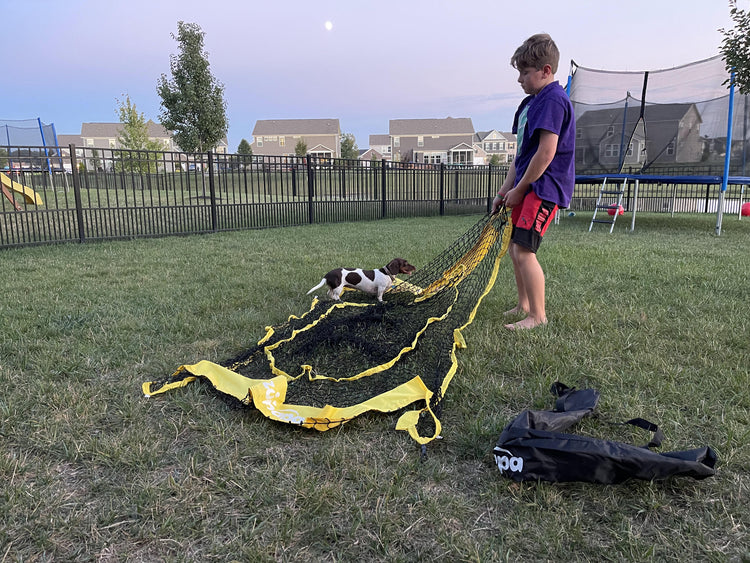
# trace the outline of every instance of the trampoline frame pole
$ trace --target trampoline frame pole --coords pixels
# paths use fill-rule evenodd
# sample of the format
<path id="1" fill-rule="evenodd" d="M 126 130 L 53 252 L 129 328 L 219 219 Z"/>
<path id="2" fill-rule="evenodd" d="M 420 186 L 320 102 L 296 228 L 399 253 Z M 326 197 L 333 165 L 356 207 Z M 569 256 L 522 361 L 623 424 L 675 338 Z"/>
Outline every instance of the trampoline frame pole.
<path id="1" fill-rule="evenodd" d="M 715 230 L 717 236 L 721 235 L 721 231 L 723 215 L 723 207 L 725 194 L 728 185 L 729 169 L 731 157 L 731 153 L 733 126 L 734 98 L 735 84 L 735 73 L 733 70 L 730 75 L 729 105 L 728 112 L 727 135 L 726 142 L 724 168 L 721 187 L 717 208 L 717 222 Z"/>

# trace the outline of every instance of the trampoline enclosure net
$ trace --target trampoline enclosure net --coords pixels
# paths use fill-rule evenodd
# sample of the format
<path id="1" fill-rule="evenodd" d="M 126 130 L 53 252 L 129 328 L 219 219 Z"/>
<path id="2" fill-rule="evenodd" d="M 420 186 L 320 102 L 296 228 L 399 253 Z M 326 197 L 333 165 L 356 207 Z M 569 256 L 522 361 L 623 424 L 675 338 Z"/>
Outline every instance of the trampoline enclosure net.
<path id="1" fill-rule="evenodd" d="M 576 117 L 576 170 L 577 174 L 661 172 L 673 175 L 683 169 L 706 174 L 717 173 L 723 169 L 726 148 L 729 105 L 729 77 L 722 59 L 719 56 L 667 70 L 628 72 L 589 69 L 572 63 L 570 94 Z M 731 174 L 746 176 L 747 144 L 750 115 L 746 97 L 735 92 L 733 117 L 732 166 Z"/>
<path id="2" fill-rule="evenodd" d="M 53 124 L 45 124 L 36 119 L 16 120 L 0 120 L 0 146 L 33 146 L 37 147 L 48 146 L 55 146 L 57 142 Z"/>

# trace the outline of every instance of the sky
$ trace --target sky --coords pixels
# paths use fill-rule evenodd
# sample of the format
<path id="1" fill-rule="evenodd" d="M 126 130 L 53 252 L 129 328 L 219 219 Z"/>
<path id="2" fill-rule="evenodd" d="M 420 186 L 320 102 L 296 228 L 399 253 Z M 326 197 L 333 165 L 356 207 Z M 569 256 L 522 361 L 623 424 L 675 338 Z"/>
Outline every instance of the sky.
<path id="1" fill-rule="evenodd" d="M 241 139 L 250 140 L 257 119 L 339 118 L 342 133 L 352 133 L 359 148 L 368 148 L 370 134 L 387 134 L 390 119 L 471 117 L 475 131 L 510 130 L 515 109 L 524 96 L 509 60 L 518 45 L 535 32 L 551 34 L 562 54 L 556 78 L 565 86 L 572 61 L 586 68 L 633 71 L 666 69 L 716 56 L 722 39 L 720 28 L 732 28 L 728 0 L 631 0 L 620 4 L 598 0 L 539 0 L 526 2 L 494 0 L 382 0 L 370 3 L 360 0 L 218 0 L 129 0 L 125 3 L 99 0 L 0 0 L 4 23 L 0 37 L 4 61 L 0 90 L 0 120 L 36 118 L 55 125 L 57 134 L 80 134 L 82 122 L 118 122 L 118 101 L 128 96 L 140 114 L 157 122 L 162 108 L 156 85 L 162 73 L 170 78 L 170 56 L 178 54 L 177 21 L 197 23 L 205 34 L 204 46 L 213 76 L 223 85 L 227 107 L 229 151 L 234 153 Z M 749 9 L 750 0 L 738 0 L 738 7 Z"/>

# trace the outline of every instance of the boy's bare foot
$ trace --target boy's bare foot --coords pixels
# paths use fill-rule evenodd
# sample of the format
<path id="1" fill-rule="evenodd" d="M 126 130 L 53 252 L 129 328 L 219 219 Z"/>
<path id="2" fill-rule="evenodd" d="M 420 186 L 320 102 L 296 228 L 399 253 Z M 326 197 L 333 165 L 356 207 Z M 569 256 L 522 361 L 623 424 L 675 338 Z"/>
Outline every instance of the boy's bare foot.
<path id="1" fill-rule="evenodd" d="M 534 328 L 538 326 L 542 326 L 548 324 L 546 319 L 539 321 L 531 317 L 528 317 L 524 319 L 515 323 L 503 325 L 507 330 L 521 330 Z"/>
<path id="2" fill-rule="evenodd" d="M 524 315 L 528 314 L 528 311 L 524 310 L 524 309 L 517 305 L 517 306 L 503 313 L 504 316 L 518 315 L 522 314 Z"/>

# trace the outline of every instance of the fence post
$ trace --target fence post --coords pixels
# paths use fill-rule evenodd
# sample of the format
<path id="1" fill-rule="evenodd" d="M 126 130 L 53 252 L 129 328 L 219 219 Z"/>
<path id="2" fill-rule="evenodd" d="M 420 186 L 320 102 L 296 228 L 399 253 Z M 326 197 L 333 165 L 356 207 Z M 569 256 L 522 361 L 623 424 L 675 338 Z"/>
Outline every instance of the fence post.
<path id="1" fill-rule="evenodd" d="M 308 219 L 310 224 L 314 224 L 314 206 L 313 202 L 314 198 L 314 171 L 311 160 L 312 158 L 309 152 L 306 156 L 307 179 L 308 189 Z"/>
<path id="2" fill-rule="evenodd" d="M 69 144 L 70 158 L 73 180 L 74 197 L 76 210 L 76 217 L 78 229 L 78 238 L 80 243 L 85 242 L 85 233 L 83 217 L 81 192 L 80 179 L 76 156 L 76 149 L 74 144 Z"/>
<path id="3" fill-rule="evenodd" d="M 386 187 L 386 160 L 382 158 L 381 165 L 381 218 L 385 218 L 387 215 Z"/>
<path id="4" fill-rule="evenodd" d="M 711 184 L 706 184 L 705 205 L 705 213 L 709 213 L 710 193 L 711 188 Z"/>
<path id="5" fill-rule="evenodd" d="M 490 163 L 488 166 L 487 194 L 487 213 L 489 214 L 492 208 L 492 204 L 494 197 L 492 186 L 492 169 L 493 165 Z"/>
<path id="6" fill-rule="evenodd" d="M 211 228 L 213 232 L 218 232 L 218 211 L 217 206 L 215 185 L 214 162 L 213 154 L 210 150 L 207 154 L 208 158 L 209 178 L 209 184 L 211 207 Z"/>
<path id="7" fill-rule="evenodd" d="M 445 176 L 446 170 L 445 163 L 441 161 L 440 166 L 439 194 L 439 215 L 443 216 L 445 213 Z"/>
<path id="8" fill-rule="evenodd" d="M 297 159 L 299 157 L 295 156 L 291 158 L 292 165 L 290 170 L 292 171 L 291 176 L 292 196 L 296 202 L 297 192 L 297 174 L 298 164 Z"/>
<path id="9" fill-rule="evenodd" d="M 454 188 L 455 202 L 453 203 L 458 203 L 459 197 L 459 176 L 461 172 L 461 169 L 457 168 L 455 170 Z"/>

